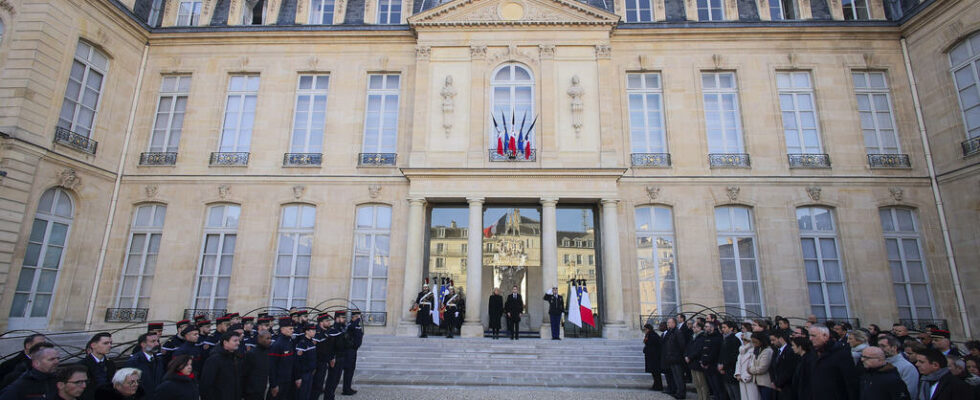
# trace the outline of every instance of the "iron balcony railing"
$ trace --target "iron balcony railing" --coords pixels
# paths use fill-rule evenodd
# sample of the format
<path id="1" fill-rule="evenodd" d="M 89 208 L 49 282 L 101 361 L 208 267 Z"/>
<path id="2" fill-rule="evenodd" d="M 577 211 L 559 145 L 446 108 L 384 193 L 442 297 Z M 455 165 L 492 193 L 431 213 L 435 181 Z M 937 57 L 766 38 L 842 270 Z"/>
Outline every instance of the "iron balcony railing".
<path id="1" fill-rule="evenodd" d="M 536 161 L 536 149 L 531 149 L 527 155 L 522 152 L 515 152 L 508 150 L 501 154 L 495 149 L 488 149 L 489 161 L 494 162 L 532 162 Z"/>
<path id="2" fill-rule="evenodd" d="M 810 169 L 825 168 L 830 168 L 831 164 L 830 159 L 828 154 L 788 154 L 788 160 L 790 168 Z"/>
<path id="3" fill-rule="evenodd" d="M 635 167 L 660 168 L 667 168 L 671 166 L 671 157 L 670 153 L 631 153 L 631 165 Z"/>
<path id="4" fill-rule="evenodd" d="M 211 321 L 215 321 L 219 317 L 223 316 L 227 313 L 227 309 L 184 309 L 183 315 L 183 319 L 191 319 L 196 316 L 200 315 L 204 315 L 207 319 Z"/>
<path id="5" fill-rule="evenodd" d="M 322 153 L 285 153 L 283 159 L 283 166 L 292 167 L 319 167 L 322 163 Z"/>
<path id="6" fill-rule="evenodd" d="M 928 327 L 931 325 L 935 325 L 937 329 L 948 330 L 948 321 L 945 319 L 900 319 L 900 323 L 905 326 L 910 330 L 915 331 L 924 332 L 928 331 Z"/>
<path id="7" fill-rule="evenodd" d="M 210 158 L 210 166 L 247 166 L 250 152 L 212 152 Z"/>
<path id="8" fill-rule="evenodd" d="M 107 308 L 105 314 L 105 318 L 104 322 L 145 322 L 147 319 L 149 308 Z"/>
<path id="9" fill-rule="evenodd" d="M 868 154 L 867 156 L 870 168 L 880 169 L 907 169 L 911 168 L 910 159 L 907 154 Z"/>
<path id="10" fill-rule="evenodd" d="M 980 136 L 974 137 L 962 142 L 961 144 L 963 152 L 964 157 L 979 153 L 980 153 Z"/>
<path id="11" fill-rule="evenodd" d="M 358 166 L 367 167 L 381 167 L 396 166 L 397 153 L 359 153 L 358 162 Z"/>
<path id="12" fill-rule="evenodd" d="M 82 135 L 76 133 L 62 127 L 57 127 L 56 129 L 54 142 L 60 144 L 94 155 L 97 149 L 98 143 L 94 140 Z"/>
<path id="13" fill-rule="evenodd" d="M 739 153 L 713 153 L 708 155 L 709 161 L 710 168 L 750 168 L 750 159 L 749 154 Z"/>
<path id="14" fill-rule="evenodd" d="M 177 152 L 143 152 L 140 155 L 139 165 L 144 166 L 170 166 L 175 165 L 177 158 Z"/>

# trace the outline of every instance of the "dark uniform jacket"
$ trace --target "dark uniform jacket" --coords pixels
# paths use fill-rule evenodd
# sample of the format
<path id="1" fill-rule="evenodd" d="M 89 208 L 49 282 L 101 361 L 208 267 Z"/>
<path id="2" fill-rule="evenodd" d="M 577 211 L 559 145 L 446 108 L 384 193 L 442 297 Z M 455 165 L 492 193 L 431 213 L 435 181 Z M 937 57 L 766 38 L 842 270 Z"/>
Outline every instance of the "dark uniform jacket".
<path id="1" fill-rule="evenodd" d="M 334 359 L 335 355 L 334 350 L 334 338 L 328 335 L 333 327 L 331 324 L 331 328 L 323 329 L 318 328 L 317 332 L 313 339 L 316 347 L 317 363 L 329 363 L 329 361 Z"/>
<path id="2" fill-rule="evenodd" d="M 162 358 L 161 363 L 166 367 L 172 359 L 174 352 L 183 344 L 184 340 L 178 336 L 175 335 L 162 344 L 160 349 Z"/>
<path id="3" fill-rule="evenodd" d="M 237 351 L 227 351 L 219 345 L 215 347 L 211 354 L 205 362 L 202 374 L 200 378 L 201 400 L 240 400 L 242 396 L 242 361 Z"/>
<path id="4" fill-rule="evenodd" d="M 10 385 L 3 389 L 2 393 L 0 393 L 0 400 L 44 399 L 53 399 L 57 394 L 53 375 L 40 372 L 32 368 L 25 372 Z"/>
<path id="5" fill-rule="evenodd" d="M 503 298 L 501 295 L 491 294 L 488 301 L 488 305 L 489 323 L 490 329 L 501 329 L 501 324 L 500 320 L 503 314 Z"/>
<path id="6" fill-rule="evenodd" d="M 806 399 L 819 400 L 851 400 L 857 398 L 858 375 L 850 351 L 845 348 L 838 343 L 829 342 L 825 345 L 826 349 L 822 353 L 814 351 L 814 356 L 810 370 L 809 395 Z"/>
<path id="7" fill-rule="evenodd" d="M 257 395 L 261 397 L 265 392 L 269 381 L 270 363 L 271 356 L 269 355 L 270 347 L 263 347 L 257 344 L 253 349 L 247 352 L 244 359 L 243 372 L 243 392 L 247 397 L 251 398 Z"/>
<path id="8" fill-rule="evenodd" d="M 141 350 L 130 357 L 125 366 L 141 370 L 140 381 L 140 387 L 147 393 L 152 393 L 158 385 L 162 382 L 166 372 L 165 367 L 160 356 L 152 356 L 152 360 L 148 358 Z"/>
<path id="9" fill-rule="evenodd" d="M 296 356 L 295 379 L 300 378 L 303 374 L 316 372 L 317 358 L 316 345 L 312 339 L 309 339 L 304 336 L 298 338 L 295 346 Z"/>
<path id="10" fill-rule="evenodd" d="M 687 342 L 686 339 L 680 329 L 675 327 L 674 329 L 669 329 L 666 333 L 663 339 L 663 365 L 666 366 L 677 364 L 685 364 L 684 355 Z"/>
<path id="11" fill-rule="evenodd" d="M 178 374 L 169 374 L 165 376 L 164 380 L 149 397 L 149 400 L 200 400 L 198 387 L 197 383 L 190 377 Z"/>
<path id="12" fill-rule="evenodd" d="M 269 353 L 270 358 L 269 381 L 270 387 L 277 387 L 282 384 L 287 384 L 292 385 L 294 380 L 295 356 L 295 348 L 291 338 L 279 335 L 271 347 Z"/>
<path id="13" fill-rule="evenodd" d="M 659 373 L 661 369 L 662 348 L 660 336 L 655 331 L 651 331 L 645 335 L 643 352 L 645 357 L 645 371 L 651 373 Z"/>
<path id="14" fill-rule="evenodd" d="M 549 315 L 561 315 L 564 311 L 564 301 L 563 297 L 559 294 L 554 294 L 550 295 L 546 294 L 543 298 L 544 300 L 549 302 Z"/>
<path id="15" fill-rule="evenodd" d="M 344 327 L 339 326 L 339 324 L 334 324 L 331 329 L 328 335 L 333 338 L 334 348 L 334 352 L 337 362 L 343 366 L 347 366 L 352 365 L 356 356 L 356 351 L 354 348 L 355 345 L 352 332 Z"/>
<path id="16" fill-rule="evenodd" d="M 910 399 L 910 395 L 905 384 L 902 380 L 895 367 L 889 363 L 885 363 L 882 367 L 874 369 L 865 369 L 865 373 L 860 377 L 859 395 L 860 400 L 906 400 Z"/>
<path id="17" fill-rule="evenodd" d="M 175 357 L 181 355 L 186 355 L 192 358 L 192 367 L 194 375 L 199 375 L 201 372 L 203 361 L 202 348 L 198 346 L 194 343 L 183 341 L 181 345 L 171 354 Z"/>
<path id="18" fill-rule="evenodd" d="M 520 315 L 523 311 L 524 307 L 524 303 L 520 294 L 516 294 L 511 293 L 507 297 L 506 301 L 504 305 L 504 311 L 511 314 L 510 318 L 519 321 L 520 319 Z"/>
<path id="19" fill-rule="evenodd" d="M 87 354 L 80 364 L 88 368 L 88 383 L 80 399 L 87 400 L 95 400 L 95 389 L 106 383 L 110 383 L 117 369 L 115 363 L 106 356 L 102 362 L 97 362 L 91 354 Z"/>
<path id="20" fill-rule="evenodd" d="M 434 301 L 435 292 L 429 291 L 423 291 L 418 293 L 416 300 L 416 302 L 419 306 L 416 316 L 416 323 L 422 325 L 432 323 L 431 317 L 432 305 Z"/>
<path id="21" fill-rule="evenodd" d="M 358 317 L 358 319 L 349 323 L 347 329 L 351 334 L 352 339 L 355 353 L 361 347 L 363 340 L 364 334 L 362 324 L 361 326 L 362 319 Z"/>

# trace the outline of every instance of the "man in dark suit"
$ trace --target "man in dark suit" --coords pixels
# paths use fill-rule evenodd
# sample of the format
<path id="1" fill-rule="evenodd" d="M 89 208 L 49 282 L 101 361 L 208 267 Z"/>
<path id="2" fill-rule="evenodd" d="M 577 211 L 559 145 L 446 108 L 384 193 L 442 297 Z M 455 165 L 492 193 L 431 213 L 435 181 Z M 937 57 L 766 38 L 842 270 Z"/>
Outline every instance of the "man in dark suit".
<path id="1" fill-rule="evenodd" d="M 769 371 L 772 382 L 775 389 L 776 399 L 781 400 L 792 400 L 794 391 L 792 384 L 794 374 L 800 361 L 800 356 L 793 352 L 787 342 L 789 340 L 784 330 L 776 330 L 770 335 L 771 341 L 775 348 L 771 366 Z"/>
<path id="2" fill-rule="evenodd" d="M 0 378 L 3 378 L 14 371 L 18 365 L 22 365 L 21 373 L 27 369 L 31 365 L 31 360 L 28 354 L 31 347 L 38 343 L 45 342 L 45 337 L 41 334 L 33 334 L 24 338 L 23 344 L 24 348 L 22 352 L 0 364 Z M 8 381 L 11 382 L 20 376 L 19 375 Z"/>
<path id="3" fill-rule="evenodd" d="M 738 382 L 734 377 L 734 372 L 739 353 L 739 348 L 741 344 L 735 334 L 738 329 L 738 324 L 733 321 L 725 321 L 721 326 L 721 331 L 723 336 L 722 345 L 717 367 L 718 371 L 721 375 L 726 394 L 731 399 L 740 399 L 740 392 Z"/>
<path id="4" fill-rule="evenodd" d="M 54 373 L 59 364 L 58 352 L 52 344 L 42 342 L 32 347 L 30 353 L 31 367 L 24 372 L 11 384 L 0 391 L 0 400 L 43 399 L 52 399 L 57 398 L 57 391 Z"/>
<path id="5" fill-rule="evenodd" d="M 101 332 L 96 334 L 90 339 L 86 345 L 86 356 L 80 363 L 88 368 L 88 384 L 81 398 L 84 400 L 95 400 L 95 388 L 111 382 L 117 368 L 113 360 L 107 357 L 112 347 L 112 338 L 110 333 L 106 332 Z"/>
<path id="6" fill-rule="evenodd" d="M 544 296 L 542 299 L 549 302 L 549 312 L 552 337 L 552 340 L 560 340 L 561 315 L 564 311 L 564 299 L 558 292 L 557 286 L 550 289 Z"/>
<path id="7" fill-rule="evenodd" d="M 156 349 L 159 344 L 159 340 L 160 336 L 155 332 L 151 332 L 140 335 L 137 342 L 138 348 L 127 361 L 126 366 L 141 370 L 140 381 L 140 385 L 145 393 L 153 393 L 157 385 L 163 381 L 166 369 L 162 362 L 162 358 L 156 354 Z"/>
<path id="8" fill-rule="evenodd" d="M 518 340 L 520 316 L 524 308 L 524 303 L 522 297 L 518 292 L 519 288 L 515 285 L 512 289 L 512 294 L 508 296 L 504 306 L 505 314 L 506 312 L 508 330 L 512 340 Z"/>
<path id="9" fill-rule="evenodd" d="M 667 331 L 663 338 L 663 359 L 661 364 L 663 368 L 669 368 L 667 379 L 668 388 L 666 393 L 678 399 L 682 399 L 686 397 L 686 388 L 683 377 L 685 366 L 684 353 L 687 342 L 685 337 L 677 325 L 676 319 L 670 318 L 667 322 Z"/>
<path id="10" fill-rule="evenodd" d="M 970 386 L 952 374 L 947 367 L 947 360 L 940 350 L 925 348 L 915 352 L 915 364 L 920 373 L 919 392 L 913 396 L 918 400 L 966 400 L 973 399 L 974 393 Z"/>

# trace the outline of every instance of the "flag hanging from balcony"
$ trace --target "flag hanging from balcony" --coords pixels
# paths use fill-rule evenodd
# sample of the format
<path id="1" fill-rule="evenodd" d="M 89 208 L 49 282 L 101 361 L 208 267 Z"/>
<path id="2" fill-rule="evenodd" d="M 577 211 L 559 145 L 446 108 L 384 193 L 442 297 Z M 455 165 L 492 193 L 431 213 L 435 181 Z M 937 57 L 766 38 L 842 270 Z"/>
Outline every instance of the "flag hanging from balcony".
<path id="1" fill-rule="evenodd" d="M 513 160 L 522 156 L 526 160 L 530 159 L 532 155 L 532 148 L 531 143 L 533 142 L 531 133 L 536 123 L 537 117 L 527 126 L 527 114 L 525 113 L 519 125 L 516 120 L 516 114 L 512 111 L 509 123 L 505 114 L 501 110 L 500 117 L 500 121 L 497 120 L 496 115 L 491 114 L 496 142 L 496 147 L 494 151 L 497 155 L 505 156 Z"/>

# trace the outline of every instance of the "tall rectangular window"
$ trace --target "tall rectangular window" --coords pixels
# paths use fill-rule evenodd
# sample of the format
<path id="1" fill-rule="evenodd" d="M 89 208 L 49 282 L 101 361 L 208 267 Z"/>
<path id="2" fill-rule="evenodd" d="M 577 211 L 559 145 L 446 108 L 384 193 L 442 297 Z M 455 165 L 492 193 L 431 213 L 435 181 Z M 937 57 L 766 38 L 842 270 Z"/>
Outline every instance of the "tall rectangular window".
<path id="1" fill-rule="evenodd" d="M 868 4 L 868 0 L 842 0 L 841 3 L 843 11 L 844 20 L 866 20 L 870 19 Z"/>
<path id="2" fill-rule="evenodd" d="M 367 95 L 367 102 L 362 150 L 363 153 L 396 153 L 398 120 L 399 94 L 400 76 L 396 74 L 370 74 Z"/>
<path id="3" fill-rule="evenodd" d="M 627 77 L 627 92 L 629 104 L 629 115 L 630 133 L 632 153 L 667 153 L 664 118 L 663 92 L 661 84 L 661 77 L 659 73 L 629 73 Z"/>
<path id="4" fill-rule="evenodd" d="M 899 154 L 900 150 L 892 110 L 889 87 L 884 73 L 872 71 L 857 71 L 852 73 L 857 101 L 862 131 L 864 136 L 865 147 L 868 154 Z"/>
<path id="5" fill-rule="evenodd" d="M 316 24 L 329 25 L 333 23 L 335 8 L 335 0 L 311 0 L 310 17 L 310 24 Z"/>
<path id="6" fill-rule="evenodd" d="M 931 319 L 935 317 L 933 310 L 932 296 L 920 240 L 918 223 L 912 210 L 901 208 L 883 208 L 878 211 L 880 216 L 898 309 L 899 319 Z"/>
<path id="7" fill-rule="evenodd" d="M 299 83 L 294 114 L 293 130 L 290 148 L 290 153 L 321 153 L 325 123 L 327 103 L 327 94 L 329 79 L 329 75 L 302 75 L 299 79 Z"/>
<path id="8" fill-rule="evenodd" d="M 835 223 L 830 209 L 822 207 L 801 207 L 796 210 L 798 226 L 800 233 L 803 258 L 811 309 L 811 313 L 822 319 L 828 319 L 849 318 L 848 306 L 845 285 L 845 281 L 841 266 Z"/>
<path id="9" fill-rule="evenodd" d="M 968 139 L 980 137 L 980 33 L 975 33 L 969 38 L 964 40 L 950 51 L 949 55 L 951 70 L 958 93 L 959 103 Z"/>
<path id="10" fill-rule="evenodd" d="M 307 296 L 312 252 L 314 225 L 316 214 L 315 207 L 308 205 L 287 205 L 282 208 L 278 239 L 277 256 L 273 279 L 273 286 L 271 306 L 286 308 L 307 306 Z"/>
<path id="11" fill-rule="evenodd" d="M 186 75 L 182 76 L 165 76 L 162 81 L 154 123 L 149 146 L 149 152 L 177 152 L 186 108 L 191 81 L 191 76 Z"/>
<path id="12" fill-rule="evenodd" d="M 370 311 L 385 311 L 387 288 L 387 277 L 389 257 L 389 246 L 391 223 L 391 208 L 383 205 L 368 205 L 357 208 L 356 219 L 354 255 L 350 298 L 352 303 L 361 310 Z"/>
<path id="13" fill-rule="evenodd" d="M 797 19 L 797 16 L 795 0 L 768 0 L 770 13 L 770 19 L 774 21 L 779 20 L 788 20 Z"/>
<path id="14" fill-rule="evenodd" d="M 777 72 L 777 85 L 779 92 L 779 101 L 781 109 L 783 128 L 786 140 L 787 152 L 791 154 L 815 154 L 822 153 L 822 149 L 810 73 L 803 71 Z"/>
<path id="15" fill-rule="evenodd" d="M 709 153 L 744 153 L 736 79 L 734 72 L 705 72 L 701 74 L 703 92 L 704 110 L 708 139 Z"/>
<path id="16" fill-rule="evenodd" d="M 147 20 L 147 24 L 154 27 L 158 25 L 158 21 L 160 20 L 160 16 L 163 10 L 163 0 L 152 0 L 151 7 Z"/>
<path id="17" fill-rule="evenodd" d="M 762 289 L 760 284 L 756 253 L 754 225 L 751 210 L 745 207 L 725 206 L 715 208 L 715 217 L 718 249 L 720 259 L 723 290 L 726 312 L 730 314 L 743 316 L 763 315 Z"/>
<path id="18" fill-rule="evenodd" d="M 195 26 L 199 25 L 200 15 L 201 15 L 202 1 L 198 0 L 180 0 L 178 8 L 178 12 L 176 24 L 178 26 Z"/>
<path id="19" fill-rule="evenodd" d="M 724 15 L 723 0 L 697 0 L 698 21 L 721 21 L 725 19 Z"/>
<path id="20" fill-rule="evenodd" d="M 675 251 L 675 242 L 672 219 L 672 212 L 670 208 L 659 206 L 639 207 L 635 211 L 638 269 L 640 296 L 640 312 L 642 316 L 654 314 L 669 314 L 675 311 L 679 303 Z M 588 264 L 592 265 L 594 259 L 590 256 Z"/>
<path id="21" fill-rule="evenodd" d="M 157 204 L 139 206 L 135 211 L 131 227 L 128 249 L 123 265 L 122 277 L 116 303 L 116 308 L 148 308 L 152 286 L 166 212 L 166 206 Z"/>
<path id="22" fill-rule="evenodd" d="M 626 0 L 626 22 L 648 22 L 653 21 L 652 4 L 652 0 Z"/>
<path id="23" fill-rule="evenodd" d="M 108 59 L 104 54 L 87 43 L 79 41 L 77 45 L 57 126 L 68 130 L 85 137 L 91 137 L 91 132 L 93 128 L 108 66 Z"/>
<path id="24" fill-rule="evenodd" d="M 401 12 L 401 0 L 378 0 L 378 24 L 400 24 Z"/>
<path id="25" fill-rule="evenodd" d="M 250 141 L 255 119 L 257 96 L 260 81 L 258 75 L 234 75 L 230 77 L 222 130 L 219 152 L 248 152 L 250 147 Z"/>
<path id="26" fill-rule="evenodd" d="M 215 205 L 209 208 L 204 231 L 204 243 L 201 253 L 195 290 L 194 309 L 227 309 L 229 289 L 233 263 L 233 257 L 237 240 L 237 230 L 241 208 L 237 205 Z"/>

